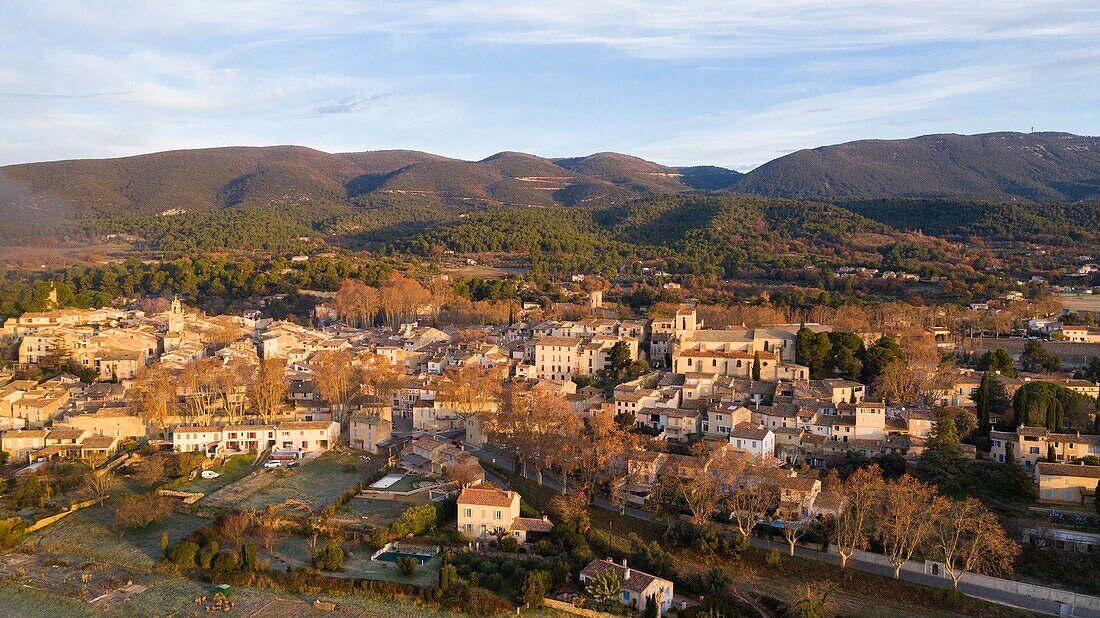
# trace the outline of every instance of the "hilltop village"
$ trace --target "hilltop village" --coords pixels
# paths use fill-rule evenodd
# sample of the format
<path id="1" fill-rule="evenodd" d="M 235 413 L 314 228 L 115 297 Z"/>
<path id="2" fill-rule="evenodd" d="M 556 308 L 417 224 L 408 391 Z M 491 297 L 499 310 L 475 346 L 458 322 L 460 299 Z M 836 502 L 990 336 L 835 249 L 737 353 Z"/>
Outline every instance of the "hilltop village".
<path id="1" fill-rule="evenodd" d="M 0 337 L 14 357 L 0 375 L 0 438 L 9 486 L 3 500 L 6 542 L 140 571 L 158 563 L 201 581 L 254 585 L 262 575 L 293 592 L 348 593 L 328 582 L 340 579 L 371 593 L 484 614 L 519 607 L 553 606 L 687 616 L 757 607 L 765 596 L 732 575 L 720 560 L 763 556 L 768 570 L 786 560 L 827 561 L 909 583 L 931 573 L 949 590 L 963 585 L 973 597 L 1042 611 L 1054 602 L 1087 609 L 1089 596 L 1057 602 L 996 584 L 1021 571 L 1031 582 L 1055 584 L 1043 560 L 1063 564 L 1100 553 L 1095 505 L 1100 466 L 1095 366 L 1066 372 L 1035 336 L 1017 356 L 992 343 L 980 354 L 963 354 L 964 330 L 899 315 L 873 329 L 810 321 L 708 325 L 704 308 L 688 301 L 625 317 L 594 287 L 569 306 L 513 305 L 502 323 L 449 325 L 430 295 L 409 279 L 382 301 L 375 289 L 350 280 L 316 308 L 311 325 L 266 317 L 262 307 L 232 315 L 206 315 L 174 298 L 99 309 L 52 309 L 8 318 Z M 1087 344 L 1097 329 L 1037 314 L 1023 328 L 1048 339 Z M 99 537 L 111 534 L 161 548 L 138 551 L 141 566 L 118 562 Z M 829 591 L 817 582 L 781 602 L 828 603 Z M 701 571 L 681 564 L 700 554 L 713 565 Z M 979 614 L 990 608 L 959 596 Z"/>

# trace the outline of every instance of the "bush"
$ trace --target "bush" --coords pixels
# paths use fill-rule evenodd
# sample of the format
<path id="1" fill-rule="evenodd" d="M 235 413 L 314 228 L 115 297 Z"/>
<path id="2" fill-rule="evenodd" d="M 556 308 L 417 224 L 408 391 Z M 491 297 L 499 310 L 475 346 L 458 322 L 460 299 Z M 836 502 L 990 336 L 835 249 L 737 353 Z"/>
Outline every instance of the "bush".
<path id="1" fill-rule="evenodd" d="M 419 564 L 418 560 L 409 556 L 403 556 L 398 558 L 397 558 L 395 563 L 398 569 L 403 575 L 408 576 L 412 575 L 415 571 Z"/>
<path id="2" fill-rule="evenodd" d="M 227 573 L 236 569 L 238 564 L 237 553 L 228 550 L 218 552 L 213 561 L 212 568 L 215 572 L 222 573 Z"/>
<path id="3" fill-rule="evenodd" d="M 314 557 L 314 566 L 320 570 L 333 571 L 339 571 L 343 570 L 345 561 L 345 556 L 341 547 L 334 543 L 330 543 L 316 553 Z"/>
<path id="4" fill-rule="evenodd" d="M 391 525 L 390 530 L 393 537 L 403 537 L 411 534 L 415 536 L 427 533 L 438 525 L 442 516 L 442 503 L 430 503 L 409 508 L 402 514 L 400 518 Z"/>
<path id="5" fill-rule="evenodd" d="M 543 603 L 543 600 L 550 589 L 552 584 L 552 576 L 550 572 L 538 570 L 527 573 L 520 591 L 519 599 L 532 608 L 540 607 Z"/>
<path id="6" fill-rule="evenodd" d="M 542 539 L 535 543 L 534 548 L 535 553 L 542 556 L 546 556 L 550 555 L 554 553 L 553 548 L 550 542 L 546 539 Z"/>
<path id="7" fill-rule="evenodd" d="M 517 550 L 519 546 L 519 540 L 513 536 L 507 536 L 499 540 L 499 550 L 507 552 L 513 552 Z"/>
<path id="8" fill-rule="evenodd" d="M 505 613 L 510 613 L 512 608 L 511 604 L 485 589 L 476 587 L 468 587 L 460 591 L 453 599 L 454 609 L 474 617 L 485 617 L 494 616 Z"/>
<path id="9" fill-rule="evenodd" d="M 198 555 L 198 563 L 200 567 L 206 569 L 211 568 L 215 557 L 219 551 L 219 547 L 216 540 L 210 540 L 207 545 L 202 548 Z"/>
<path id="10" fill-rule="evenodd" d="M 182 568 L 194 568 L 196 565 L 196 557 L 199 551 L 199 547 L 196 543 L 185 541 L 170 548 L 167 554 L 168 559 L 174 564 Z"/>
<path id="11" fill-rule="evenodd" d="M 779 565 L 781 559 L 780 555 L 778 551 L 773 549 L 766 554 L 765 561 L 768 566 L 774 567 Z"/>
<path id="12" fill-rule="evenodd" d="M 250 572 L 256 570 L 257 563 L 256 558 L 256 546 L 252 543 L 245 543 L 241 546 L 240 557 L 241 571 Z"/>

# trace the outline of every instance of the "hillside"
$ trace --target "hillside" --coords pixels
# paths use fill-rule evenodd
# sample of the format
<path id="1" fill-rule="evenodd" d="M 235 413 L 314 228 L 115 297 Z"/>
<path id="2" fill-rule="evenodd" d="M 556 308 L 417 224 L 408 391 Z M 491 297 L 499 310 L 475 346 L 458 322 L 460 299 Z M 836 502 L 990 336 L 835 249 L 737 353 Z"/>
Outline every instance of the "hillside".
<path id="1" fill-rule="evenodd" d="M 1011 201 L 1062 202 L 1100 198 L 1100 138 L 1079 136 L 1063 133 L 1009 133 L 1005 132 L 966 136 L 953 134 L 931 135 L 901 140 L 865 140 L 799 151 L 772 161 L 750 172 L 728 187 L 734 191 L 775 197 L 831 199 L 899 197 Z"/>
<path id="2" fill-rule="evenodd" d="M 873 267 L 909 268 L 914 271 L 937 268 L 936 264 L 967 263 L 963 250 L 932 238 L 911 236 L 832 204 L 741 196 L 706 196 L 697 194 L 653 197 L 600 209 L 553 208 L 539 209 L 492 209 L 395 240 L 390 249 L 427 255 L 441 248 L 463 253 L 491 252 L 528 256 L 536 270 L 551 272 L 602 271 L 636 268 L 640 260 L 651 260 L 672 272 L 731 277 L 758 276 L 777 269 L 803 269 L 808 266 L 863 265 Z M 919 262 L 900 264 L 891 255 L 921 255 Z"/>
<path id="3" fill-rule="evenodd" d="M 559 166 L 552 160 L 521 153 L 503 152 L 473 163 L 421 152 L 396 150 L 331 154 L 297 146 L 271 147 L 236 147 L 173 151 L 113 159 L 59 161 L 13 165 L 0 168 L 0 214 L 7 220 L 52 222 L 188 211 L 204 211 L 250 205 L 352 205 L 357 197 L 374 194 L 422 196 L 445 203 L 486 206 L 513 205 L 536 206 L 615 203 L 651 193 L 667 193 L 687 189 L 676 180 L 676 171 L 637 158 L 608 153 L 567 161 L 576 165 Z"/>

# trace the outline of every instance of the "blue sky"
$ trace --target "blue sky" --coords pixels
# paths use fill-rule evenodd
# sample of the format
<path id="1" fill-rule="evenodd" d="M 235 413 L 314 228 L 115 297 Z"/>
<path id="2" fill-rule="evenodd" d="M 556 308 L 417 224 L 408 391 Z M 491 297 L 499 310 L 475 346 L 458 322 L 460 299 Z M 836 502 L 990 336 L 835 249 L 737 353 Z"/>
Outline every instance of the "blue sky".
<path id="1" fill-rule="evenodd" d="M 797 149 L 863 138 L 899 138 L 931 133 L 1048 130 L 1100 135 L 1100 1 L 1002 1 L 688 0 L 683 2 L 475 0 L 448 2 L 401 0 L 113 2 L 0 0 L 0 163 L 128 155 L 167 149 L 230 145 L 300 144 L 328 151 L 409 148 L 474 160 L 505 149 L 551 156 L 571 156 L 606 150 L 627 152 L 672 165 L 715 164 L 745 170 Z"/>

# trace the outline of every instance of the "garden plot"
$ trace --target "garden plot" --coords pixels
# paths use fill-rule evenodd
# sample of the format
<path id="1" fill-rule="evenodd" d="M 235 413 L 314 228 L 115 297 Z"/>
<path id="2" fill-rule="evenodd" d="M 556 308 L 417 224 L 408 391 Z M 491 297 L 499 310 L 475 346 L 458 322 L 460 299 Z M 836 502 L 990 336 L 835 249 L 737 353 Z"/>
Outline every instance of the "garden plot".
<path id="1" fill-rule="evenodd" d="M 195 478 L 172 488 L 176 490 L 210 495 L 218 490 L 243 478 L 255 469 L 254 463 L 255 457 L 251 455 L 236 455 L 228 459 L 221 467 L 210 468 L 221 475 L 215 479 L 203 479 L 199 474 Z"/>
<path id="2" fill-rule="evenodd" d="M 394 564 L 371 560 L 372 550 L 366 546 L 352 547 L 345 546 L 345 563 L 344 570 L 339 572 L 324 572 L 328 576 L 386 581 L 413 584 L 421 586 L 437 585 L 442 558 L 438 555 L 417 568 L 411 576 L 402 575 Z M 289 537 L 281 540 L 271 552 L 261 550 L 259 558 L 268 560 L 272 571 L 311 565 L 312 550 L 305 539 L 297 537 Z M 318 547 L 324 544 L 323 538 Z"/>
<path id="3" fill-rule="evenodd" d="M 346 502 L 337 513 L 336 517 L 340 522 L 366 524 L 379 528 L 387 528 L 395 521 L 409 508 L 428 502 L 427 498 L 417 499 L 415 497 L 395 499 L 383 499 L 356 497 Z"/>
<path id="4" fill-rule="evenodd" d="M 340 496 L 357 485 L 364 477 L 381 467 L 382 461 L 376 458 L 363 461 L 360 457 L 347 454 L 331 454 L 308 462 L 297 468 L 269 470 L 262 468 L 206 497 L 201 504 L 210 509 L 263 509 L 270 505 L 295 510 L 300 513 L 307 510 L 315 514 L 330 505 Z"/>

